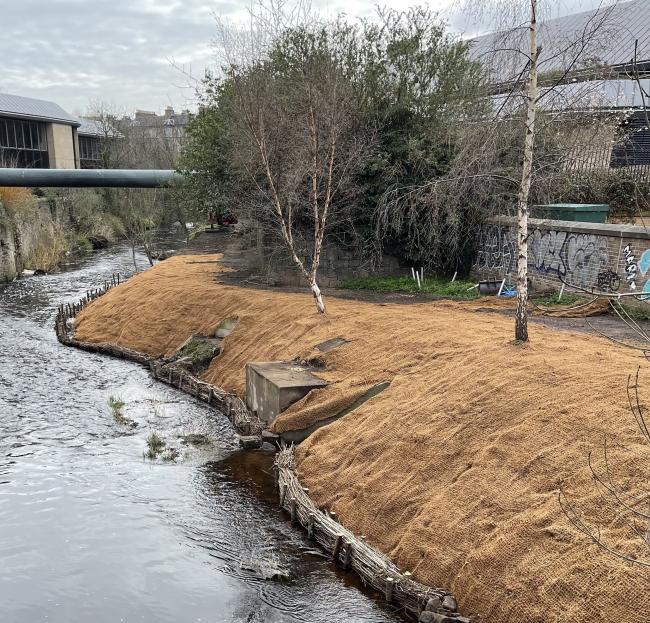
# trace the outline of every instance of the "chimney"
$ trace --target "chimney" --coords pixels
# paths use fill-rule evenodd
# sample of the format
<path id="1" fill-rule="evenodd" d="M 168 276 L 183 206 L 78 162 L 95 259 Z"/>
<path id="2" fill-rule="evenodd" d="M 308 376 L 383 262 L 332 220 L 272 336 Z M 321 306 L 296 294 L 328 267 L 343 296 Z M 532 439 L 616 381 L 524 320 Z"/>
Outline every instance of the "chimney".
<path id="1" fill-rule="evenodd" d="M 174 110 L 172 106 L 168 106 L 165 108 L 164 115 L 166 119 L 170 119 L 174 114 Z"/>

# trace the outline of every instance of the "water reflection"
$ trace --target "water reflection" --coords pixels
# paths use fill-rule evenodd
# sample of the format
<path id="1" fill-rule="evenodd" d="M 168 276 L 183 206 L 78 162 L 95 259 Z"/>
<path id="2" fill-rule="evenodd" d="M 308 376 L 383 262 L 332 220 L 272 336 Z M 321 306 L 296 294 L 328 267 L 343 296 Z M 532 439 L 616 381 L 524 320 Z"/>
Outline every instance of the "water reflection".
<path id="1" fill-rule="evenodd" d="M 57 274 L 20 280 L 0 288 L 0 620 L 4 623 L 42 621 L 68 622 L 299 621 L 397 621 L 397 616 L 361 592 L 350 577 L 341 576 L 290 527 L 274 503 L 269 455 L 239 452 L 229 422 L 198 402 L 150 379 L 146 370 L 133 364 L 59 346 L 51 327 L 57 304 L 78 299 L 87 289 L 101 285 L 113 272 L 130 273 L 133 269 L 129 249 L 119 247 L 100 252 Z M 176 464 L 143 460 L 146 438 L 154 430 L 182 453 Z M 135 428 L 116 421 L 106 403 L 111 394 L 125 401 L 124 416 L 138 424 Z M 263 580 L 264 571 L 279 563 L 289 576 L 281 580 Z M 209 436 L 210 445 L 183 444 L 181 437 L 191 433 Z"/>

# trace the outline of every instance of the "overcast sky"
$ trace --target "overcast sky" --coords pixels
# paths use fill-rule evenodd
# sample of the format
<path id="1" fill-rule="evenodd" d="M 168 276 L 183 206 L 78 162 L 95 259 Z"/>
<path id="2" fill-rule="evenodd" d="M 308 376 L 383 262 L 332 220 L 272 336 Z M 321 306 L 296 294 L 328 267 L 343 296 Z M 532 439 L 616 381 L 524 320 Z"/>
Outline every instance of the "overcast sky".
<path id="1" fill-rule="evenodd" d="M 182 88 L 189 81 L 170 64 L 172 59 L 196 76 L 202 75 L 204 68 L 211 63 L 211 44 L 215 31 L 213 13 L 235 20 L 244 19 L 250 0 L 0 0 L 2 31 L 0 38 L 0 92 L 53 100 L 72 113 L 81 113 L 94 101 L 111 102 L 127 113 L 139 108 L 160 111 L 169 104 L 176 108 L 193 107 L 192 89 Z M 352 19 L 372 14 L 377 0 L 314 0 L 314 5 L 322 12 L 333 15 L 344 13 Z M 456 28 L 465 29 L 465 16 L 453 10 L 454 0 L 429 0 L 428 5 L 442 13 Z M 598 5 L 599 0 L 554 0 L 553 15 L 590 9 Z M 396 0 L 378 2 L 400 9 L 416 3 Z"/>

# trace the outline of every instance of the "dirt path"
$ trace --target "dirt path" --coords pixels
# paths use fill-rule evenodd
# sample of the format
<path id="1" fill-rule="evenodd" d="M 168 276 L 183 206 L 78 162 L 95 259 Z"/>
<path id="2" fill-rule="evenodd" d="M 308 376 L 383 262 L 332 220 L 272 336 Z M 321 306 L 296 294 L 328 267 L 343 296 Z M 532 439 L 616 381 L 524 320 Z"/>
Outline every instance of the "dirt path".
<path id="1" fill-rule="evenodd" d="M 224 227 L 209 233 L 201 233 L 195 237 L 187 249 L 180 251 L 180 255 L 199 255 L 213 253 L 223 253 L 223 259 L 219 262 L 230 272 L 218 272 L 215 277 L 223 283 L 240 287 L 271 292 L 308 293 L 308 288 L 284 287 L 275 287 L 268 284 L 267 279 L 257 274 L 250 261 L 251 255 L 243 250 L 238 228 Z M 642 348 L 650 345 L 642 340 L 637 332 L 614 314 L 608 314 L 587 318 L 556 318 L 543 316 L 533 312 L 529 318 L 530 322 L 543 325 L 557 330 L 586 333 L 594 336 L 603 335 L 623 343 Z M 323 292 L 325 297 L 333 297 L 338 299 L 383 304 L 412 305 L 444 299 L 430 295 L 407 294 L 325 288 Z M 482 312 L 501 314 L 512 318 L 514 327 L 514 302 L 505 300 L 498 300 L 494 297 L 483 297 Z M 650 335 L 650 321 L 639 321 L 639 327 Z"/>

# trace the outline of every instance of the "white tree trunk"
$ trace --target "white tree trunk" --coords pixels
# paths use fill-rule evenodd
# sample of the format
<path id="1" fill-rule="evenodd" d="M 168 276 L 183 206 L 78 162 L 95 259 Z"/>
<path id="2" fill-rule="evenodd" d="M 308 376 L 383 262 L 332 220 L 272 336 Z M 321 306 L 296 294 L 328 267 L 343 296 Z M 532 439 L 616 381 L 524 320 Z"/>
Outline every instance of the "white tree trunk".
<path id="1" fill-rule="evenodd" d="M 326 310 L 324 302 L 322 297 L 321 292 L 316 282 L 314 280 L 311 284 L 311 289 L 313 294 L 318 312 L 324 314 Z"/>
<path id="2" fill-rule="evenodd" d="M 517 270 L 517 304 L 515 334 L 515 340 L 523 342 L 528 341 L 527 313 L 528 297 L 528 277 L 527 273 L 528 255 L 527 251 L 528 233 L 528 202 L 531 185 L 534 148 L 536 112 L 538 95 L 538 62 L 539 50 L 537 44 L 537 0 L 531 0 L 531 18 L 529 28 L 530 39 L 529 56 L 529 68 L 527 84 L 527 110 L 522 178 L 518 201 L 517 244 L 518 253 Z"/>

